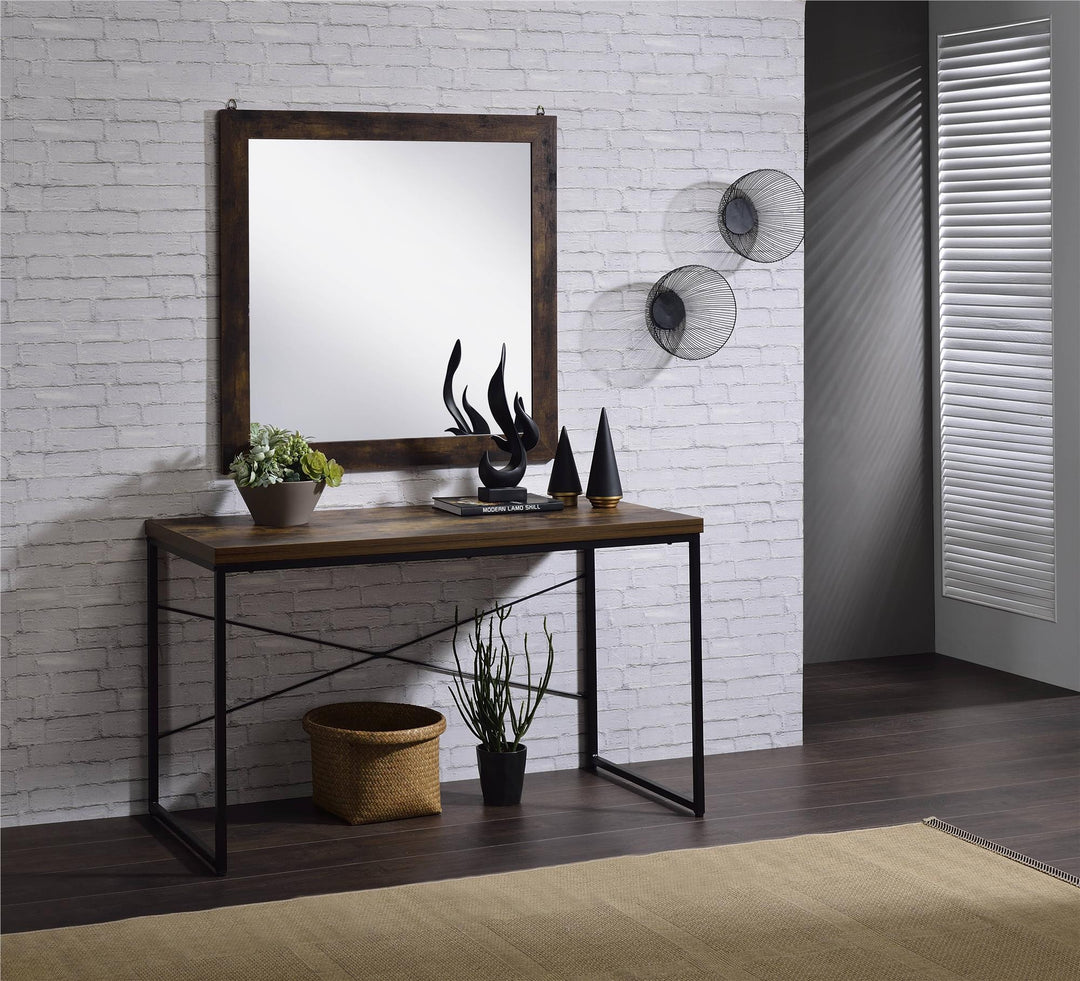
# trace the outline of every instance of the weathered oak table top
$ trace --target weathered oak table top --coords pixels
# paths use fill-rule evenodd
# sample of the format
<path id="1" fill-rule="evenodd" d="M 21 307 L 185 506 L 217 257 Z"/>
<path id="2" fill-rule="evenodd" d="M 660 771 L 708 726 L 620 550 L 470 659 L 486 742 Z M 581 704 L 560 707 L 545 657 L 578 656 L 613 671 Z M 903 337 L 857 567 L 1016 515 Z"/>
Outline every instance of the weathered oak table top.
<path id="1" fill-rule="evenodd" d="M 208 569 L 296 563 L 392 560 L 398 558 L 522 550 L 550 550 L 651 539 L 682 538 L 703 533 L 703 520 L 699 517 L 622 502 L 613 510 L 594 509 L 584 500 L 579 507 L 556 512 L 531 512 L 463 517 L 441 512 L 427 505 L 315 510 L 310 524 L 287 529 L 256 526 L 247 514 L 145 521 L 147 540 Z"/>

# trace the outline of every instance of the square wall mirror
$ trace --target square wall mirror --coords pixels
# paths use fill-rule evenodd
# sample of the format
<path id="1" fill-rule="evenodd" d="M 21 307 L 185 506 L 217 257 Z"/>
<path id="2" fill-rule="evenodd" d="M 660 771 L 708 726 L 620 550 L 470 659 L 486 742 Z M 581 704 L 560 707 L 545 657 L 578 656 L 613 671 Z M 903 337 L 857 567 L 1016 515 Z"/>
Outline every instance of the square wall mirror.
<path id="1" fill-rule="evenodd" d="M 540 443 L 528 455 L 533 462 L 552 459 L 557 433 L 556 225 L 555 117 L 238 110 L 219 111 L 220 345 L 222 468 L 247 446 L 250 421 L 297 429 L 350 470 L 472 466 L 494 445 L 488 435 L 450 435 L 445 431 L 456 424 L 442 400 L 448 364 L 456 342 L 462 343 L 452 391 L 459 406 L 465 398 L 493 424 L 485 393 L 505 343 L 507 398 L 519 392 L 540 429 Z"/>

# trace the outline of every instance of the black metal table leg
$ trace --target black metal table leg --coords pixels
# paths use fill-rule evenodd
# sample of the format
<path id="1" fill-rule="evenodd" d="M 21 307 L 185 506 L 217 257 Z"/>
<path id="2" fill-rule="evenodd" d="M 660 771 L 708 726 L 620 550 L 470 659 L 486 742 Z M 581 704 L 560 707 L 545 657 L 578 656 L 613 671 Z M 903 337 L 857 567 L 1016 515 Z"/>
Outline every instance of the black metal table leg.
<path id="1" fill-rule="evenodd" d="M 225 875 L 227 870 L 226 753 L 226 606 L 225 573 L 219 570 L 214 572 L 214 746 L 215 768 L 214 847 L 213 852 L 197 837 L 177 822 L 173 814 L 160 804 L 160 706 L 159 635 L 158 618 L 160 609 L 157 567 L 158 547 L 148 539 L 147 546 L 147 676 L 148 698 L 147 724 L 148 756 L 148 813 L 180 840 L 218 875 Z"/>
<path id="2" fill-rule="evenodd" d="M 227 870 L 227 814 L 226 810 L 227 780 L 226 647 L 227 643 L 226 618 L 226 573 L 217 569 L 214 574 L 214 738 L 215 760 L 215 835 L 214 868 L 217 875 L 225 875 Z"/>
<path id="3" fill-rule="evenodd" d="M 694 536 L 688 541 L 689 557 L 689 604 L 693 761 L 693 808 L 696 817 L 703 817 L 705 808 L 704 761 L 703 657 L 701 601 L 700 536 Z"/>
<path id="4" fill-rule="evenodd" d="M 600 757 L 598 750 L 598 722 L 596 710 L 597 675 L 596 671 L 595 568 L 593 551 L 587 554 L 584 570 L 585 590 L 585 629 L 586 703 L 592 707 L 588 719 L 587 736 L 591 754 L 591 769 L 605 771 L 649 793 L 692 811 L 698 817 L 703 816 L 705 804 L 704 775 L 703 690 L 700 555 L 700 536 L 695 535 L 688 538 L 690 576 L 689 599 L 692 734 L 692 797 L 687 797 L 636 772 L 632 768 Z"/>
<path id="5" fill-rule="evenodd" d="M 151 809 L 159 803 L 159 742 L 158 735 L 160 730 L 159 713 L 159 603 L 158 580 L 158 546 L 147 538 L 146 569 L 147 674 L 147 740 L 148 782 L 147 789 L 148 805 Z"/>
<path id="6" fill-rule="evenodd" d="M 582 649 L 584 664 L 584 722 L 585 746 L 582 769 L 595 770 L 595 761 L 599 752 L 597 675 L 596 596 L 595 549 L 583 549 L 579 554 L 581 558 L 581 567 L 579 571 L 582 577 L 583 625 Z"/>

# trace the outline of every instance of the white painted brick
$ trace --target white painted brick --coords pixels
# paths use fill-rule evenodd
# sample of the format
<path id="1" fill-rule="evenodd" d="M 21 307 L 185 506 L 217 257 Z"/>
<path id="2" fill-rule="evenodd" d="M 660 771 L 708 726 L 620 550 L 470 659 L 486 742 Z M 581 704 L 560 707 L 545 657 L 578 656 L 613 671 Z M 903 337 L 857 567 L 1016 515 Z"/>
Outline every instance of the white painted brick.
<path id="1" fill-rule="evenodd" d="M 802 2 L 511 3 L 187 2 L 16 2 L 5 3 L 6 208 L 3 226 L 5 622 L 4 651 L 4 823 L 124 814 L 143 807 L 143 517 L 242 511 L 237 492 L 216 473 L 216 226 L 211 113 L 231 95 L 244 107 L 529 113 L 538 102 L 559 118 L 560 421 L 568 427 L 585 478 L 599 407 L 608 407 L 627 499 L 700 514 L 707 522 L 703 562 L 707 750 L 717 752 L 795 744 L 801 725 L 802 252 L 768 268 L 732 269 L 741 315 L 731 342 L 703 363 L 673 362 L 644 333 L 641 313 L 650 284 L 675 264 L 717 261 L 708 212 L 731 179 L 757 167 L 782 167 L 802 179 Z M 538 589 L 576 574 L 573 556 L 252 575 L 229 589 L 235 614 L 363 647 L 391 648 L 464 611 Z M 609 551 L 598 557 L 604 746 L 621 759 L 689 755 L 685 552 L 675 547 Z M 441 769 L 446 779 L 474 776 L 473 742 L 456 717 L 443 678 L 409 665 L 372 663 L 233 717 L 230 736 L 233 798 L 247 800 L 307 792 L 307 744 L 297 719 L 316 703 L 373 696 L 419 700 L 448 714 Z M 234 697 L 254 697 L 280 682 L 350 662 L 354 654 L 236 632 L 231 643 L 230 684 Z M 174 714 L 188 719 L 210 700 L 206 622 L 172 618 L 165 626 Z M 333 502 L 341 506 L 416 503 L 470 486 L 462 471 L 348 475 Z M 577 765 L 577 705 L 549 698 L 536 720 L 529 767 L 538 770 Z M 576 690 L 576 590 L 569 586 L 518 607 L 534 636 L 544 612 L 557 636 L 559 686 Z M 177 802 L 206 803 L 211 742 L 205 729 L 177 739 L 166 785 Z M 209 610 L 209 579 L 178 560 L 170 563 L 170 598 Z M 436 665 L 453 663 L 445 633 L 401 652 Z M 548 464 L 529 483 L 546 483 Z"/>

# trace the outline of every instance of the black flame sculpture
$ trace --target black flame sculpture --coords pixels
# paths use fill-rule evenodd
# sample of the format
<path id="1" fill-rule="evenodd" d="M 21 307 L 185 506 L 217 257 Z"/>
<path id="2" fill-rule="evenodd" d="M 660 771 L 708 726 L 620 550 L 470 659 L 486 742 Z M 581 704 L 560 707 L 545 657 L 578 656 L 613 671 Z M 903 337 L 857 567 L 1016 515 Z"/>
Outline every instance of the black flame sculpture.
<path id="1" fill-rule="evenodd" d="M 524 502 L 528 499 L 527 491 L 519 486 L 527 468 L 527 453 L 539 443 L 539 428 L 527 411 L 519 393 L 515 393 L 513 414 L 508 401 L 505 386 L 506 345 L 502 345 L 500 361 L 488 384 L 488 406 L 502 434 L 493 434 L 485 418 L 468 403 L 465 388 L 462 397 L 468 421 L 458 406 L 453 394 L 453 377 L 461 360 L 461 339 L 455 343 L 449 360 L 443 390 L 444 403 L 457 425 L 447 430 L 455 435 L 489 434 L 499 449 L 511 455 L 508 463 L 501 467 L 492 462 L 490 451 L 485 451 L 478 464 L 478 474 L 483 486 L 478 488 L 478 498 L 490 502 Z"/>
<path id="2" fill-rule="evenodd" d="M 471 422 L 466 420 L 453 395 L 453 378 L 461 360 L 462 352 L 460 338 L 453 347 L 447 368 L 443 389 L 443 401 L 457 425 L 446 430 L 453 435 L 490 434 L 490 429 L 485 417 L 471 406 L 467 399 L 467 385 L 463 391 L 462 402 Z"/>

